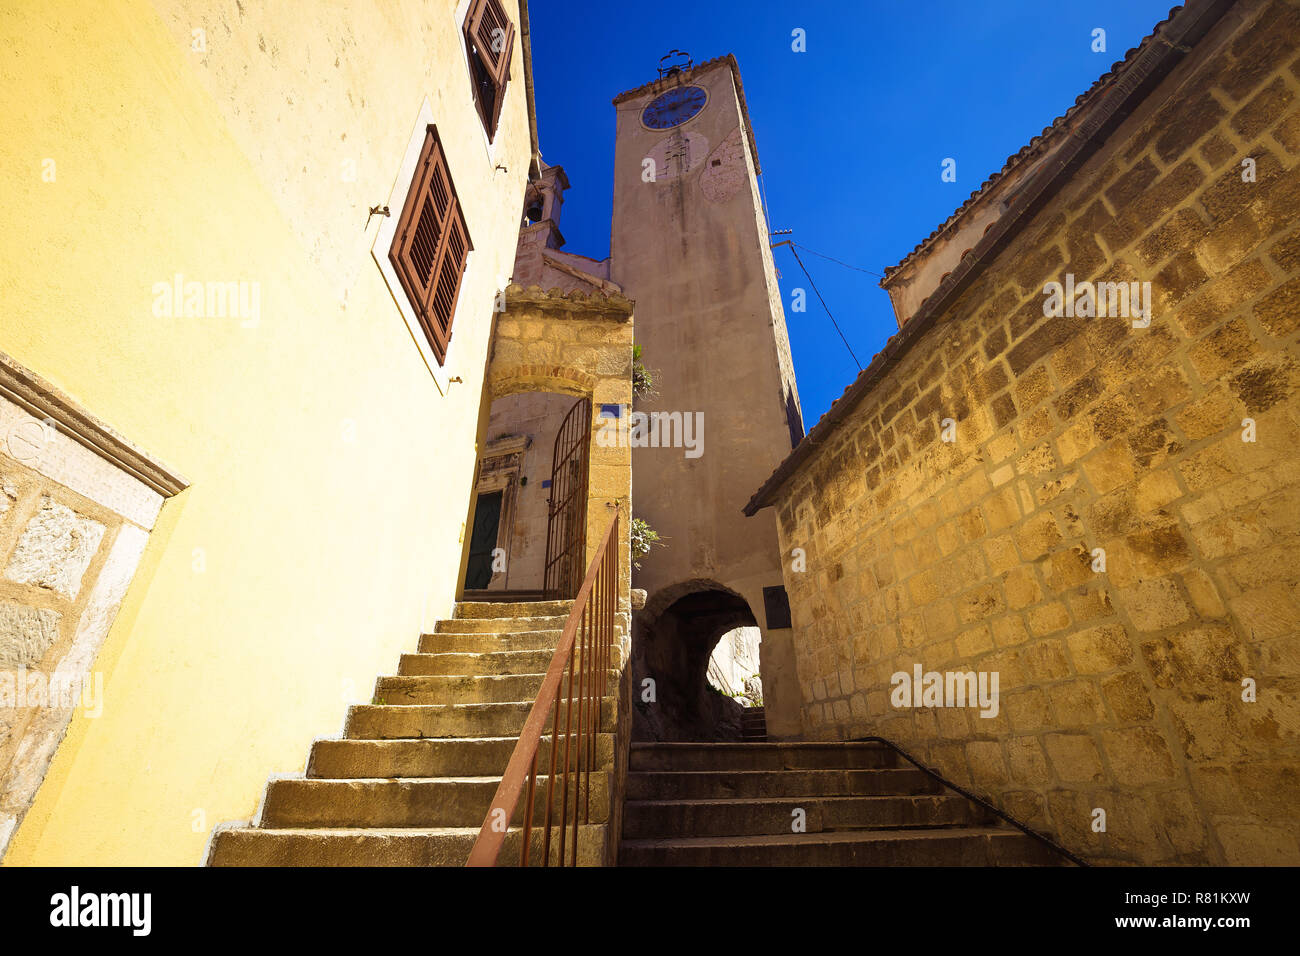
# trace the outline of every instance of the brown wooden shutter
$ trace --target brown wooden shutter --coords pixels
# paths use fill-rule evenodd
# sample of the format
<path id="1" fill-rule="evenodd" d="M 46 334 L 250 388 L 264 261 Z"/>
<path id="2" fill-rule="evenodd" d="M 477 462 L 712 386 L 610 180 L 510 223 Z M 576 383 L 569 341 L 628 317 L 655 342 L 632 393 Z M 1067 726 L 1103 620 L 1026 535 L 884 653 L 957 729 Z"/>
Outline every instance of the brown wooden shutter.
<path id="1" fill-rule="evenodd" d="M 470 247 L 469 238 L 457 206 L 457 214 L 448 222 L 436 280 L 431 291 L 430 309 L 435 325 L 435 335 L 442 339 L 444 352 L 450 339 L 458 292 Z"/>
<path id="2" fill-rule="evenodd" d="M 472 245 L 436 129 L 430 124 L 407 199 L 398 223 L 390 253 L 390 259 L 439 363 L 444 361 L 450 340 L 459 286 Z"/>
<path id="3" fill-rule="evenodd" d="M 509 67 L 513 49 L 514 27 L 507 15 L 500 0 L 476 0 L 466 21 L 466 30 L 479 53 L 485 66 L 500 89 L 504 89 L 509 76 Z"/>
<path id="4" fill-rule="evenodd" d="M 500 0 L 474 0 L 465 22 L 464 29 L 472 50 L 476 52 L 495 89 L 490 102 L 480 101 L 480 108 L 490 137 L 494 135 L 508 84 L 515 29 Z M 476 88 L 476 99 L 480 96 Z"/>

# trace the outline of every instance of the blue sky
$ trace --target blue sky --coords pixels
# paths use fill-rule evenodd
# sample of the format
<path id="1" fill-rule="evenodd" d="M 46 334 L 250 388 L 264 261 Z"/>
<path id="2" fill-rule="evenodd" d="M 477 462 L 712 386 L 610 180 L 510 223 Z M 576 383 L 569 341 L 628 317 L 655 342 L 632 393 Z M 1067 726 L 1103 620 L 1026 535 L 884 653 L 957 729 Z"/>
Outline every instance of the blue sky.
<path id="1" fill-rule="evenodd" d="M 613 0 L 531 0 L 530 13 L 540 144 L 545 161 L 564 166 L 573 187 L 566 193 L 562 227 L 569 251 L 599 258 L 608 255 L 614 140 L 613 96 L 655 78 L 659 58 L 673 48 L 686 50 L 699 62 L 731 51 L 739 60 L 763 174 L 772 230 L 791 229 L 800 245 L 878 274 L 901 259 L 979 186 L 1169 13 L 1170 0 L 1091 0 L 1083 5 L 1049 0 L 959 2 L 714 0 L 650 4 Z M 809 289 L 807 312 L 790 312 L 790 289 L 808 285 L 787 248 L 775 249 L 806 426 L 810 428 L 857 374 L 857 367 Z M 801 257 L 863 366 L 898 328 L 879 279 L 801 252 Z M 945 156 L 957 159 L 957 183 L 942 183 L 939 169 Z M 1106 30 L 1106 53 L 1091 51 L 1095 28 Z M 792 52 L 792 30 L 805 30 L 807 51 Z"/>

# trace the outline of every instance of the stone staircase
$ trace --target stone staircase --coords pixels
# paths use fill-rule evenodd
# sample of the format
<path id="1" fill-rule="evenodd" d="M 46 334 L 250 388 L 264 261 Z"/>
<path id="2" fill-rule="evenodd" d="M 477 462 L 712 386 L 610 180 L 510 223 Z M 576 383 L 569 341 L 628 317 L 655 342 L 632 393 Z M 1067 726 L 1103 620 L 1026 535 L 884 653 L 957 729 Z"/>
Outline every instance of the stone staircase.
<path id="1" fill-rule="evenodd" d="M 1062 865 L 1068 862 L 1044 844 L 1007 825 L 978 804 L 952 792 L 881 744 L 871 743 L 632 743 L 619 863 L 624 866 L 908 866 Z M 803 810 L 804 832 L 795 832 L 796 810 Z"/>
<path id="2" fill-rule="evenodd" d="M 762 706 L 745 708 L 742 717 L 742 740 L 749 742 L 763 742 L 767 740 L 767 736 L 764 709 Z"/>
<path id="3" fill-rule="evenodd" d="M 249 824 L 222 825 L 212 833 L 207 863 L 213 866 L 459 866 L 465 864 L 560 636 L 572 602 L 465 603 L 421 638 L 416 653 L 402 654 L 396 675 L 378 678 L 372 703 L 350 707 L 342 739 L 316 740 L 304 776 L 271 779 L 256 818 Z M 761 708 L 750 708 L 743 743 L 632 743 L 619 862 L 624 865 L 1050 865 L 1064 863 L 1050 848 L 1010 827 L 876 743 L 759 743 Z M 614 748 L 615 700 L 605 698 L 590 796 L 591 822 L 579 831 L 579 863 L 604 862 Z M 501 855 L 502 865 L 518 861 L 524 808 L 521 801 Z M 543 823 L 546 778 L 541 777 L 533 822 Z M 543 735 L 537 766 L 550 767 L 550 736 Z M 802 810 L 803 831 L 793 830 L 795 809 Z M 534 860 L 542 837 L 534 830 Z"/>
<path id="4" fill-rule="evenodd" d="M 438 621 L 432 634 L 421 635 L 417 653 L 402 654 L 396 675 L 378 678 L 373 703 L 350 707 L 342 739 L 314 741 L 303 777 L 271 780 L 257 818 L 249 825 L 222 826 L 213 833 L 207 863 L 213 866 L 387 866 L 464 865 L 553 655 L 572 601 L 457 604 L 451 620 Z M 603 854 L 613 758 L 614 699 L 606 697 L 597 742 L 597 772 L 591 773 L 591 823 L 581 828 L 578 862 L 599 863 Z M 521 835 L 513 826 L 499 860 L 504 864 L 518 861 Z M 541 778 L 534 822 L 544 821 L 545 777 Z M 537 766 L 550 766 L 550 734 L 544 735 Z M 522 799 L 512 824 L 523 823 Z"/>

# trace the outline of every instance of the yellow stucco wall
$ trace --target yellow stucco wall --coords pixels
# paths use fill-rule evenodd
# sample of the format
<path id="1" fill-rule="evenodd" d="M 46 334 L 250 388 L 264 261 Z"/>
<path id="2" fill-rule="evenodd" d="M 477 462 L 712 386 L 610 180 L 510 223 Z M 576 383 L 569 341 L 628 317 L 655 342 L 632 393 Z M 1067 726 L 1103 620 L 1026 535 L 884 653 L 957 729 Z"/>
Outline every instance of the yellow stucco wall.
<path id="1" fill-rule="evenodd" d="M 471 101 L 452 1 L 313 6 L 311 37 L 303 35 L 301 5 L 124 0 L 103 3 L 23 0 L 0 8 L 0 75 L 7 106 L 0 116 L 0 237 L 0 348 L 74 396 L 85 408 L 184 474 L 193 485 L 167 503 L 126 601 L 95 666 L 104 673 L 105 707 L 98 720 L 76 716 L 4 864 L 198 864 L 212 824 L 251 816 L 269 773 L 300 773 L 309 739 L 339 734 L 347 701 L 369 700 L 374 680 L 453 600 L 472 476 L 493 296 L 512 263 L 530 150 L 521 52 L 517 45 L 500 131 L 490 152 Z M 377 225 L 366 226 L 366 207 L 387 202 L 423 98 L 430 99 L 475 245 L 459 300 L 455 332 L 464 383 L 438 389 L 369 252 Z M 178 274 L 194 280 L 260 282 L 261 319 L 156 317 L 153 286 Z M 193 29 L 204 30 L 206 53 L 190 49 Z M 349 158 L 356 161 L 355 182 L 339 172 Z M 54 159 L 55 181 L 44 181 L 45 159 Z"/>

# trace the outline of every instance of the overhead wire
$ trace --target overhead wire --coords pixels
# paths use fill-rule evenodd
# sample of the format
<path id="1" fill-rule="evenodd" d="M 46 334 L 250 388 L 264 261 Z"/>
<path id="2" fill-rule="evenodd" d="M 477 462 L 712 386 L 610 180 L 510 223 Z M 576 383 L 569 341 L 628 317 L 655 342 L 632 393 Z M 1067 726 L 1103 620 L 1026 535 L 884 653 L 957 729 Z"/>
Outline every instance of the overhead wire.
<path id="1" fill-rule="evenodd" d="M 880 278 L 885 278 L 882 274 L 846 263 L 833 257 L 818 252 L 807 247 L 792 241 L 791 245 L 797 245 L 803 250 L 819 257 L 836 263 L 844 267 Z"/>
<path id="2" fill-rule="evenodd" d="M 807 269 L 795 249 L 795 245 L 792 241 L 789 246 L 791 252 L 818 298 L 836 330 L 860 372 L 864 369 L 830 310 Z"/>

